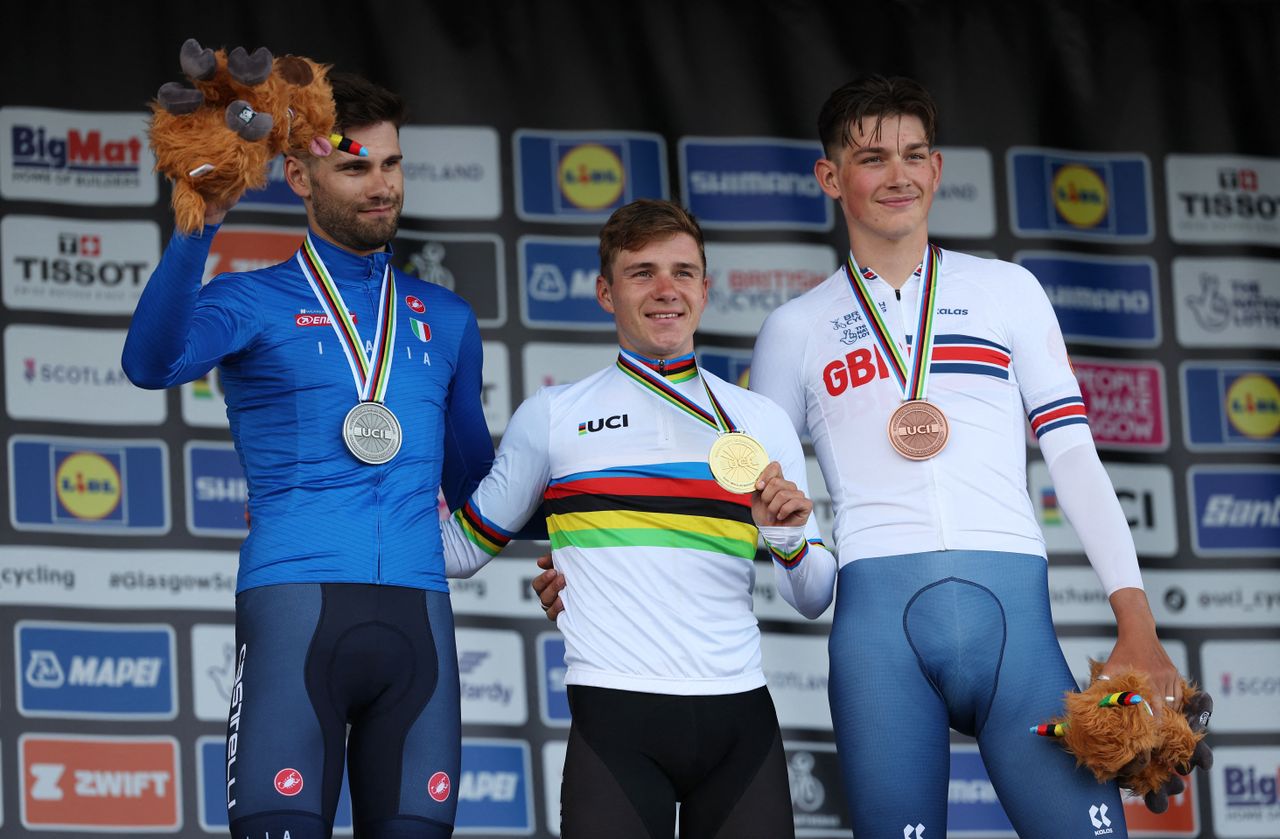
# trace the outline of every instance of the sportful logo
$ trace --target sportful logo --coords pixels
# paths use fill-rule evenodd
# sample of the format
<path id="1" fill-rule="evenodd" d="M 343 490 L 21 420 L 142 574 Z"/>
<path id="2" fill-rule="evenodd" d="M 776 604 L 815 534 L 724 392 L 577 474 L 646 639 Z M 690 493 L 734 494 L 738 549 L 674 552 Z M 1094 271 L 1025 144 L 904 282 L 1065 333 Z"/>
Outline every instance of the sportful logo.
<path id="1" fill-rule="evenodd" d="M 629 427 L 629 415 L 623 414 L 578 423 L 578 432 L 579 436 L 583 436 L 589 433 L 596 432 L 606 429 L 617 429 Z"/>

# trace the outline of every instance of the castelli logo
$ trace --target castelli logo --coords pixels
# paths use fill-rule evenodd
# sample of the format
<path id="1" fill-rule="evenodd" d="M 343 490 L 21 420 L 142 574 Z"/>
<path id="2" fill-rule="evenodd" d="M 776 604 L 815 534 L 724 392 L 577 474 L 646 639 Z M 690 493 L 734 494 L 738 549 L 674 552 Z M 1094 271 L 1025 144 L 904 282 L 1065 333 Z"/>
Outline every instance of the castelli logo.
<path id="1" fill-rule="evenodd" d="M 422 301 L 414 296 L 410 295 L 405 298 L 406 305 L 413 311 L 420 314 L 425 313 L 425 306 Z"/>
<path id="2" fill-rule="evenodd" d="M 435 772 L 428 781 L 428 792 L 432 799 L 438 802 L 443 802 L 449 797 L 451 790 L 451 782 L 449 776 L 444 772 Z"/>
<path id="3" fill-rule="evenodd" d="M 280 794 L 291 797 L 301 792 L 304 784 L 301 774 L 296 770 L 292 768 L 286 768 L 279 771 L 275 776 L 274 781 L 274 785 L 276 789 Z"/>

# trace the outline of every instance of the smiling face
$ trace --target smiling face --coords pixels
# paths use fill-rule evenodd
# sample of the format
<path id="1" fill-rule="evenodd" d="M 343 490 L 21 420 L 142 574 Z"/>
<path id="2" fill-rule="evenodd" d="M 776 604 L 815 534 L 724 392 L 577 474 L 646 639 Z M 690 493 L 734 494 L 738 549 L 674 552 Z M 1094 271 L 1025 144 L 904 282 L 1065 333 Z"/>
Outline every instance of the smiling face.
<path id="1" fill-rule="evenodd" d="M 602 275 L 597 278 L 597 299 L 602 308 L 614 315 L 619 343 L 622 348 L 652 359 L 668 359 L 693 352 L 693 337 L 708 299 L 708 282 L 700 248 L 692 236 L 684 232 L 647 242 L 637 250 L 620 250 L 611 262 L 609 279 Z"/>
<path id="2" fill-rule="evenodd" d="M 323 238 L 359 255 L 366 255 L 383 249 L 395 235 L 403 204 L 403 183 L 402 158 L 397 129 L 392 122 L 381 122 L 348 130 L 345 135 L 364 146 L 369 156 L 363 157 L 336 150 L 325 157 L 309 159 L 305 162 L 293 157 L 286 158 L 286 178 L 294 192 L 304 199 L 311 228 Z"/>
<path id="3" fill-rule="evenodd" d="M 942 165 L 941 153 L 931 149 L 922 121 L 914 115 L 892 114 L 880 120 L 873 116 L 851 126 L 852 145 L 841 145 L 835 159 L 822 158 L 815 165 L 815 174 L 824 193 L 841 203 L 851 243 L 856 253 L 863 244 L 901 243 L 916 249 L 922 248 L 927 238 L 927 217 L 941 177 Z"/>

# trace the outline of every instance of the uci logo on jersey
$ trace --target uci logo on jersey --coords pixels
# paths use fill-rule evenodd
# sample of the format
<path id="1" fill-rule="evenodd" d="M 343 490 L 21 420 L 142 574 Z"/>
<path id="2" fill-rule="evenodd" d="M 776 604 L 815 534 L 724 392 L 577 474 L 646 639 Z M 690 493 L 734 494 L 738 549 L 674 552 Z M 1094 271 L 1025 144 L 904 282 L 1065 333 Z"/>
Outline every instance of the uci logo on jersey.
<path id="1" fill-rule="evenodd" d="M 578 432 L 579 436 L 584 436 L 589 433 L 600 431 L 606 429 L 617 429 L 629 427 L 629 415 L 623 414 L 578 423 Z"/>

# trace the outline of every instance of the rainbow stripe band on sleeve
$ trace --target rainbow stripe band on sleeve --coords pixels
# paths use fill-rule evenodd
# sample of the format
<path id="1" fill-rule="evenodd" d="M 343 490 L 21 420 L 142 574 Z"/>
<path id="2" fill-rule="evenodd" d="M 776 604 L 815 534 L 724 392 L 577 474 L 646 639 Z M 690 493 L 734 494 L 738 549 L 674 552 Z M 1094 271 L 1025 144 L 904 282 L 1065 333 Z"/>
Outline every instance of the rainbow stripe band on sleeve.
<path id="1" fill-rule="evenodd" d="M 1072 396 L 1049 403 L 1031 411 L 1028 415 L 1032 430 L 1038 440 L 1046 432 L 1065 426 L 1075 424 L 1088 424 L 1087 414 L 1083 398 L 1076 396 Z"/>
<path id="2" fill-rule="evenodd" d="M 499 527 L 478 513 L 469 501 L 453 513 L 454 517 L 464 533 L 470 541 L 490 556 L 496 555 L 511 541 L 513 534 Z"/>
<path id="3" fill-rule="evenodd" d="M 801 543 L 791 554 L 784 553 L 776 549 L 765 540 L 765 544 L 770 555 L 784 567 L 789 570 L 797 566 L 807 554 L 810 545 L 823 545 L 822 540 L 808 540 Z"/>

